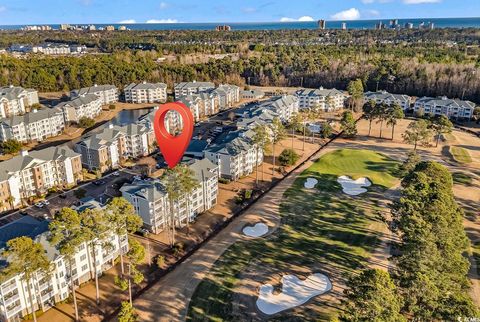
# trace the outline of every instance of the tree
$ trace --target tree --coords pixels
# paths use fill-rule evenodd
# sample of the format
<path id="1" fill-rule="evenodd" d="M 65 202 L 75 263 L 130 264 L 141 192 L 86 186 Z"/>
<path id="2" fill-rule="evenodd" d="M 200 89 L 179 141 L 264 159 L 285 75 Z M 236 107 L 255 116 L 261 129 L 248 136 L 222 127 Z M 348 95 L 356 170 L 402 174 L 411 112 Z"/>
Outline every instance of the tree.
<path id="1" fill-rule="evenodd" d="M 89 248 L 88 255 L 90 266 L 90 270 L 92 270 L 92 265 L 89 258 L 93 257 L 93 269 L 96 291 L 96 300 L 97 306 L 100 302 L 99 286 L 97 266 L 97 249 L 102 249 L 101 247 L 105 245 L 109 236 L 109 226 L 104 211 L 99 209 L 87 209 L 80 214 L 82 227 L 87 243 L 87 247 Z"/>
<path id="2" fill-rule="evenodd" d="M 355 120 L 351 111 L 344 111 L 342 115 L 341 124 L 341 128 L 345 137 L 350 138 L 352 138 L 356 136 L 357 132 L 356 124 Z"/>
<path id="3" fill-rule="evenodd" d="M 396 103 L 395 103 L 388 109 L 386 118 L 387 122 L 387 126 L 391 126 L 392 128 L 392 141 L 394 138 L 395 127 L 398 122 L 398 120 L 402 119 L 405 117 L 404 112 L 400 105 Z"/>
<path id="4" fill-rule="evenodd" d="M 389 106 L 385 103 L 380 103 L 382 104 L 378 104 L 374 112 L 375 114 L 376 119 L 378 119 L 377 123 L 380 123 L 380 132 L 379 137 L 382 138 L 383 128 L 383 124 L 386 119 L 387 121 Z"/>
<path id="5" fill-rule="evenodd" d="M 138 316 L 135 311 L 132 304 L 131 303 L 127 301 L 123 301 L 121 304 L 121 309 L 117 317 L 119 322 L 133 322 L 137 321 Z"/>
<path id="6" fill-rule="evenodd" d="M 82 229 L 80 216 L 76 211 L 70 208 L 63 208 L 54 218 L 49 224 L 50 236 L 50 241 L 59 251 L 65 258 L 69 268 L 70 284 L 74 302 L 75 316 L 75 321 L 79 320 L 74 281 L 73 275 L 74 275 L 73 271 L 74 257 L 79 246 L 86 241 L 85 231 Z"/>
<path id="7" fill-rule="evenodd" d="M 169 208 L 170 216 L 169 220 L 167 220 L 169 228 L 170 247 L 173 247 L 175 243 L 176 225 L 176 204 L 182 197 L 182 186 L 181 177 L 182 171 L 179 165 L 171 169 L 167 169 L 162 177 L 162 181 L 165 187 L 167 193 L 169 204 Z"/>
<path id="8" fill-rule="evenodd" d="M 137 285 L 141 283 L 144 279 L 144 275 L 138 270 L 137 266 L 143 262 L 145 258 L 145 249 L 141 243 L 134 239 L 129 239 L 129 251 L 127 252 L 128 264 L 128 273 L 123 275 L 122 277 L 115 277 L 115 283 L 123 292 L 128 288 L 129 297 L 129 301 L 131 305 L 133 304 L 132 293 L 132 283 Z"/>
<path id="9" fill-rule="evenodd" d="M 143 221 L 141 217 L 136 214 L 134 207 L 125 199 L 121 197 L 117 197 L 112 199 L 106 208 L 106 215 L 107 221 L 110 227 L 118 237 L 118 243 L 122 275 L 124 273 L 123 250 L 121 244 L 121 240 L 124 235 L 129 239 L 129 235 L 137 231 L 143 225 Z"/>
<path id="10" fill-rule="evenodd" d="M 153 170 L 155 169 L 157 164 L 156 160 L 152 157 L 145 157 L 143 158 L 137 162 L 137 166 L 138 165 L 145 168 L 147 170 L 143 173 L 148 176 L 150 176 L 151 175 Z"/>
<path id="11" fill-rule="evenodd" d="M 5 268 L 3 273 L 7 276 L 12 276 L 18 274 L 22 274 L 22 279 L 27 285 L 28 294 L 31 307 L 31 311 L 34 321 L 37 321 L 35 310 L 31 284 L 36 284 L 32 281 L 37 275 L 48 276 L 51 272 L 52 267 L 45 250 L 41 244 L 33 241 L 31 238 L 24 236 L 12 239 L 7 242 L 6 247 L 2 252 L 2 258 L 8 258 L 7 268 Z M 41 296 L 39 294 L 35 296 Z"/>
<path id="12" fill-rule="evenodd" d="M 407 159 L 400 165 L 399 170 L 399 174 L 402 178 L 403 177 L 410 173 L 410 172 L 414 170 L 417 165 L 417 164 L 421 162 L 421 158 L 419 154 L 415 151 L 410 151 L 409 153 L 408 151 Z"/>
<path id="13" fill-rule="evenodd" d="M 407 320 L 401 314 L 402 302 L 395 285 L 388 272 L 376 269 L 367 269 L 348 280 L 347 287 L 344 292 L 346 296 L 346 308 L 341 320 L 348 321 L 398 322 Z"/>
<path id="14" fill-rule="evenodd" d="M 451 133 L 453 128 L 453 125 L 451 121 L 444 115 L 437 115 L 431 119 L 430 128 L 433 129 L 433 130 L 436 135 L 436 147 L 438 147 L 439 141 L 442 134 Z"/>
<path id="15" fill-rule="evenodd" d="M 193 191 L 201 186 L 195 176 L 195 174 L 193 170 L 187 166 L 181 164 L 181 178 L 180 176 L 181 184 L 181 191 L 185 196 L 187 215 L 186 223 L 187 227 L 187 235 L 189 234 L 190 228 L 190 215 L 191 211 L 190 206 L 190 197 Z"/>
<path id="16" fill-rule="evenodd" d="M 12 154 L 12 155 L 17 153 L 20 152 L 23 146 L 20 142 L 14 139 L 10 139 L 1 143 L 0 146 L 4 154 Z"/>
<path id="17" fill-rule="evenodd" d="M 298 160 L 299 159 L 299 155 L 292 149 L 284 149 L 280 155 L 279 157 L 279 161 L 282 166 L 291 166 L 295 164 Z"/>
<path id="18" fill-rule="evenodd" d="M 361 79 L 355 79 L 357 80 L 350 81 L 347 88 L 348 92 L 351 97 L 351 106 L 352 110 L 357 110 L 360 106 L 363 99 L 364 94 L 364 90 L 363 83 Z"/>
<path id="19" fill-rule="evenodd" d="M 81 119 L 80 117 L 79 123 L 78 123 L 80 127 L 85 129 L 93 127 L 95 124 L 95 120 L 91 118 L 86 117 L 82 117 Z"/>
<path id="20" fill-rule="evenodd" d="M 431 132 L 428 128 L 428 123 L 424 120 L 418 120 L 410 123 L 407 129 L 403 135 L 403 139 L 406 143 L 414 145 L 414 150 L 415 152 L 419 143 L 424 146 L 428 146 L 431 136 Z"/>
<path id="21" fill-rule="evenodd" d="M 268 132 L 268 128 L 264 125 L 258 125 L 254 128 L 254 132 L 253 141 L 256 146 L 256 183 L 258 186 L 258 167 L 259 165 L 258 158 L 261 150 L 263 155 L 268 152 L 268 146 L 270 142 L 269 134 Z M 262 180 L 263 182 L 264 174 L 264 162 L 262 162 Z"/>
<path id="22" fill-rule="evenodd" d="M 433 320 L 452 321 L 459 317 L 478 316 L 479 313 L 468 294 L 471 285 L 468 279 L 469 262 L 465 255 L 470 245 L 463 227 L 463 212 L 456 202 L 453 192 L 453 179 L 448 169 L 436 162 L 431 161 L 419 163 L 402 181 L 401 198 L 392 205 L 392 212 L 394 219 L 394 223 L 398 230 L 401 238 L 399 246 L 401 255 L 395 258 L 395 264 L 394 278 L 405 301 L 402 311 L 420 321 L 429 321 Z"/>
<path id="23" fill-rule="evenodd" d="M 302 125 L 301 120 L 301 116 L 300 118 L 299 114 L 296 113 L 290 118 L 288 126 L 291 129 L 292 133 L 292 143 L 291 141 L 292 147 L 290 148 L 294 149 L 294 144 L 295 132 L 299 130 L 300 129 Z"/>
<path id="24" fill-rule="evenodd" d="M 285 136 L 285 128 L 281 121 L 278 117 L 275 117 L 272 122 L 270 126 L 272 137 L 271 135 L 272 147 L 272 154 L 273 160 L 272 175 L 276 174 L 275 173 L 275 148 L 276 144 L 282 140 Z"/>
<path id="25" fill-rule="evenodd" d="M 323 139 L 326 139 L 330 137 L 333 133 L 333 129 L 331 125 L 327 122 L 324 122 L 321 124 L 320 135 Z"/>
<path id="26" fill-rule="evenodd" d="M 375 119 L 377 116 L 375 110 L 376 112 L 376 107 L 377 105 L 375 101 L 374 100 L 370 100 L 364 104 L 363 107 L 363 114 L 365 119 L 369 121 L 369 127 L 368 136 L 370 136 L 371 135 L 371 131 L 372 123 Z"/>

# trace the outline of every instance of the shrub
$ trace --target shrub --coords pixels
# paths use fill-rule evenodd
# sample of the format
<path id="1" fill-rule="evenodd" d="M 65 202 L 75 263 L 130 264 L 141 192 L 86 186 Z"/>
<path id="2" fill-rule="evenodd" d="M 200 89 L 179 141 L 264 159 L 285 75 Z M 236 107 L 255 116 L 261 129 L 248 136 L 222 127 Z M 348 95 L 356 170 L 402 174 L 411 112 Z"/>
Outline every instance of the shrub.
<path id="1" fill-rule="evenodd" d="M 295 164 L 298 160 L 299 159 L 299 155 L 292 149 L 286 149 L 284 150 L 283 150 L 279 157 L 279 161 L 282 166 L 291 166 Z"/>
<path id="2" fill-rule="evenodd" d="M 22 148 L 22 143 L 14 139 L 10 139 L 0 144 L 1 146 L 1 148 L 4 154 L 15 154 L 19 152 Z"/>
<path id="3" fill-rule="evenodd" d="M 114 110 L 116 107 L 116 105 L 114 104 L 110 104 L 109 107 L 110 110 Z"/>
<path id="4" fill-rule="evenodd" d="M 85 128 L 85 129 L 93 127 L 95 124 L 95 120 L 91 118 L 86 117 L 82 117 L 79 121 L 79 123 L 78 123 L 81 128 Z"/>
<path id="5" fill-rule="evenodd" d="M 156 259 L 156 264 L 158 268 L 162 269 L 165 264 L 165 257 L 161 255 L 158 255 Z"/>
<path id="6" fill-rule="evenodd" d="M 175 257 L 180 256 L 184 249 L 184 247 L 183 243 L 179 242 L 178 242 L 174 244 L 173 249 L 173 254 Z"/>

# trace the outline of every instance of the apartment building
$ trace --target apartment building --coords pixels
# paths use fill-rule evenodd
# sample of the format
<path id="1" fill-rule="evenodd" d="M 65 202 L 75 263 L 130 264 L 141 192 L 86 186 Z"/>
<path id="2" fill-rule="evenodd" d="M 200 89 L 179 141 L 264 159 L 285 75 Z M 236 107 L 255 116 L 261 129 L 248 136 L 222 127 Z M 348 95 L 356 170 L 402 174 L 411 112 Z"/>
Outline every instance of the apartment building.
<path id="1" fill-rule="evenodd" d="M 218 166 L 219 176 L 229 180 L 236 181 L 241 178 L 254 172 L 255 166 L 261 164 L 263 161 L 263 153 L 252 141 L 253 134 L 251 130 L 247 131 L 236 131 L 228 133 L 220 142 L 210 145 L 205 151 L 205 157 Z"/>
<path id="2" fill-rule="evenodd" d="M 367 102 L 372 100 L 379 104 L 385 103 L 385 104 L 389 105 L 397 104 L 401 106 L 403 110 L 409 109 L 411 104 L 411 97 L 407 95 L 396 94 L 392 94 L 385 91 L 381 91 L 377 92 L 366 92 L 364 95 L 364 101 Z"/>
<path id="3" fill-rule="evenodd" d="M 22 200 L 34 196 L 45 194 L 50 188 L 57 187 L 65 187 L 75 185 L 80 177 L 82 169 L 81 160 L 81 155 L 64 146 L 58 146 L 30 152 L 23 151 L 22 154 L 1 163 L 0 174 L 0 186 L 4 187 L 8 186 L 8 195 L 3 195 L 7 188 L 2 189 L 3 200 L 8 204 L 9 208 L 14 208 L 21 204 Z M 12 201 L 8 202 L 11 196 Z"/>
<path id="4" fill-rule="evenodd" d="M 444 115 L 450 118 L 471 119 L 476 106 L 474 102 L 457 99 L 450 99 L 444 96 L 436 98 L 428 97 L 424 97 L 417 100 L 414 105 L 414 111 L 419 112 L 421 111 L 426 114 L 440 115 Z"/>
<path id="5" fill-rule="evenodd" d="M 298 113 L 300 105 L 299 104 L 299 100 L 296 96 L 290 95 L 284 95 L 282 96 L 278 96 L 262 102 L 256 105 L 252 110 L 253 111 L 256 109 L 268 109 L 276 113 L 280 119 L 284 122 L 288 122 L 294 114 Z"/>
<path id="6" fill-rule="evenodd" d="M 299 108 L 302 109 L 314 108 L 315 107 L 320 109 L 324 111 L 335 111 L 344 108 L 345 100 L 347 99 L 347 95 L 343 92 L 335 89 L 324 89 L 322 86 L 318 89 L 302 89 L 296 92 L 296 95 L 299 99 Z"/>
<path id="7" fill-rule="evenodd" d="M 126 86 L 124 90 L 125 100 L 128 103 L 135 103 L 139 104 L 144 103 L 165 103 L 167 100 L 167 85 L 163 83 L 150 83 L 144 82 L 139 84 L 131 83 L 130 85 Z"/>
<path id="8" fill-rule="evenodd" d="M 96 117 L 101 113 L 102 109 L 102 99 L 97 96 L 93 94 L 88 94 L 76 97 L 69 101 L 60 103 L 56 107 L 60 108 L 64 113 L 65 118 L 65 122 L 71 122 L 78 123 L 81 118 L 85 117 L 94 119 Z"/>
<path id="9" fill-rule="evenodd" d="M 214 91 L 213 89 L 213 93 L 218 96 L 220 110 L 223 110 L 232 107 L 236 102 L 237 104 L 240 100 L 240 89 L 238 86 L 226 84 L 221 84 Z"/>
<path id="10" fill-rule="evenodd" d="M 45 108 L 40 110 L 34 109 L 32 111 L 21 116 L 15 116 L 8 118 L 0 119 L 0 142 L 13 139 L 23 143 L 35 141 L 41 141 L 47 138 L 59 135 L 62 133 L 65 128 L 64 113 L 58 108 Z"/>
<path id="11" fill-rule="evenodd" d="M 25 282 L 21 273 L 3 278 L 0 284 L 0 321 L 21 321 L 23 317 L 31 312 L 30 292 L 32 296 L 32 300 L 35 310 L 46 311 L 57 303 L 66 300 L 70 294 L 71 275 L 76 287 L 90 279 L 96 273 L 100 275 L 105 271 L 110 268 L 119 254 L 119 243 L 123 252 L 128 251 L 128 242 L 126 236 L 119 236 L 111 232 L 107 239 L 111 247 L 105 247 L 101 245 L 96 245 L 93 250 L 89 250 L 85 241 L 77 249 L 72 261 L 67 260 L 48 240 L 48 229 L 49 221 L 44 220 L 40 221 L 30 216 L 24 216 L 17 220 L 0 227 L 0 249 L 4 248 L 9 240 L 17 237 L 26 236 L 41 244 L 46 249 L 46 254 L 52 265 L 52 274 L 44 275 L 39 272 L 35 274 L 29 284 Z M 1 258 L 2 265 L 0 271 L 8 265 L 8 258 Z M 93 252 L 96 252 L 96 263 L 93 259 Z"/>
<path id="12" fill-rule="evenodd" d="M 185 162 L 193 171 L 199 186 L 188 196 L 186 196 L 173 204 L 174 217 L 172 218 L 171 206 L 169 200 L 164 184 L 159 180 L 153 180 L 149 181 L 141 180 L 137 180 L 130 184 L 126 184 L 120 189 L 122 196 L 130 202 L 134 207 L 136 211 L 142 218 L 144 223 L 144 227 L 156 234 L 159 233 L 169 226 L 174 221 L 176 226 L 181 227 L 185 226 L 187 222 L 193 222 L 198 215 L 210 209 L 217 203 L 218 189 L 218 167 L 206 159 L 198 160 L 192 159 Z M 187 206 L 187 197 L 189 201 Z"/>
<path id="13" fill-rule="evenodd" d="M 191 110 L 194 117 L 195 121 L 197 121 L 207 116 L 215 114 L 219 112 L 219 97 L 215 93 L 211 91 L 201 92 L 197 94 L 188 95 L 179 97 L 178 100 L 186 105 Z"/>
<path id="14" fill-rule="evenodd" d="M 261 99 L 264 97 L 265 97 L 265 93 L 263 91 L 257 90 L 245 90 L 240 92 L 240 99 L 248 100 Z"/>
<path id="15" fill-rule="evenodd" d="M 102 132 L 84 137 L 81 141 L 76 144 L 74 148 L 76 152 L 81 154 L 82 163 L 84 167 L 90 170 L 99 170 L 102 172 L 119 167 L 121 160 L 131 158 L 135 159 L 149 154 L 153 152 L 155 139 L 153 128 L 140 122 L 122 126 L 118 126 L 111 124 L 105 129 Z"/>
<path id="16" fill-rule="evenodd" d="M 7 87 L 0 87 L 0 118 L 4 118 L 23 114 L 28 111 L 28 107 L 39 103 L 38 94 L 37 90 L 31 89 L 24 89 L 24 88 L 11 85 Z"/>
<path id="17" fill-rule="evenodd" d="M 85 97 L 89 95 L 94 95 L 101 99 L 101 105 L 105 105 L 112 104 L 118 102 L 119 95 L 118 94 L 118 89 L 113 85 L 99 85 L 95 84 L 95 86 L 82 88 L 78 90 L 74 90 L 70 92 L 70 97 L 72 98 Z"/>
<path id="18" fill-rule="evenodd" d="M 44 44 L 38 45 L 33 45 L 13 44 L 7 49 L 12 52 L 25 53 L 30 53 L 50 55 L 65 55 L 85 53 L 87 51 L 87 47 L 83 45 L 77 45 L 59 44 L 48 43 Z"/>
<path id="19" fill-rule="evenodd" d="M 174 88 L 175 98 L 177 99 L 181 97 L 181 96 L 185 96 L 195 94 L 206 91 L 215 89 L 215 84 L 211 82 L 198 82 L 195 81 L 191 82 L 186 82 L 178 83 L 174 84 Z"/>

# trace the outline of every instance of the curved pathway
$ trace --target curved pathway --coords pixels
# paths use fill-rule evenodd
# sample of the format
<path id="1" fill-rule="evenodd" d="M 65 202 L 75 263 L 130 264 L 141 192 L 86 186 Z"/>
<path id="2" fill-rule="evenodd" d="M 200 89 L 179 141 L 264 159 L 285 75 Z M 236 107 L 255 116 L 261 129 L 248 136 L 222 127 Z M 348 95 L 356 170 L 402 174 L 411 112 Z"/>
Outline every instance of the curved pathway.
<path id="1" fill-rule="evenodd" d="M 245 225 L 255 223 L 262 219 L 268 224 L 270 233 L 280 225 L 279 208 L 283 194 L 303 171 L 312 165 L 313 161 L 307 161 L 303 166 L 295 170 L 275 187 L 261 198 L 244 214 L 240 216 L 196 252 L 192 256 L 134 301 L 134 305 L 141 321 L 185 321 L 190 300 L 197 286 L 206 276 L 216 261 L 232 244 L 241 239 L 250 238 L 242 234 L 242 230 Z M 312 160 L 333 149 L 329 147 L 309 158 Z"/>

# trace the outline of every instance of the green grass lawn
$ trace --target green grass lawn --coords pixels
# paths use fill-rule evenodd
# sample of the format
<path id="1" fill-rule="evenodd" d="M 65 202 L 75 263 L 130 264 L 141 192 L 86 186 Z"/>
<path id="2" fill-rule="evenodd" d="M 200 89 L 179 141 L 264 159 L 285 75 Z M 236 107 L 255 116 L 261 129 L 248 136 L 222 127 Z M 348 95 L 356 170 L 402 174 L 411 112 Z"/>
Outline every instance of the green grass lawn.
<path id="1" fill-rule="evenodd" d="M 469 153 L 466 149 L 460 147 L 452 146 L 449 151 L 452 156 L 453 160 L 457 162 L 463 164 L 471 163 L 472 161 L 472 159 Z"/>
<path id="2" fill-rule="evenodd" d="M 392 186 L 396 180 L 393 174 L 397 166 L 396 162 L 374 152 L 362 150 L 338 150 L 321 157 L 314 165 L 304 172 L 286 192 L 280 207 L 282 223 L 281 227 L 268 238 L 239 242 L 231 246 L 215 264 L 210 278 L 203 280 L 196 290 L 190 302 L 187 321 L 239 321 L 248 317 L 248 311 L 241 310 L 245 316 L 234 315 L 232 302 L 235 297 L 234 290 L 242 273 L 252 266 L 260 268 L 256 275 L 263 281 L 269 277 L 261 274 L 270 271 L 292 273 L 292 264 L 315 271 L 323 270 L 335 279 L 345 277 L 364 266 L 372 251 L 379 242 L 379 233 L 377 228 L 382 226 L 377 200 L 382 198 L 385 189 Z M 336 309 L 330 305 L 319 305 L 320 311 L 296 309 L 293 315 L 291 310 L 281 313 L 270 320 L 281 321 L 327 320 Z M 351 198 L 342 193 L 340 185 L 336 181 L 339 175 L 348 175 L 354 178 L 364 176 L 368 177 L 374 184 L 368 192 L 357 198 Z M 305 178 L 313 176 L 320 180 L 315 191 L 303 189 Z M 315 303 L 323 301 L 320 296 Z"/>
<path id="3" fill-rule="evenodd" d="M 454 172 L 453 174 L 452 172 L 452 177 L 455 184 L 460 184 L 468 186 L 472 185 L 472 177 L 462 172 Z"/>

